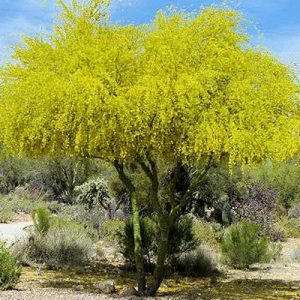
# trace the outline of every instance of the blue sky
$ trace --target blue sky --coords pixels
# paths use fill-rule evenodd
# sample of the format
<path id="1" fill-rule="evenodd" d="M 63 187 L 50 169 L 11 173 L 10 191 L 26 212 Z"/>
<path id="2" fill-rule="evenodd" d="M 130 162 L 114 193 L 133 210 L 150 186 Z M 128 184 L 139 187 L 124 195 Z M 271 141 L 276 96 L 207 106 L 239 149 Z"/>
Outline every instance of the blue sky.
<path id="1" fill-rule="evenodd" d="M 296 63 L 300 65 L 300 0 L 237 0 L 235 1 L 227 1 L 240 10 L 248 19 L 252 21 L 262 34 L 262 38 L 260 42 L 274 53 L 278 58 L 287 63 Z M 30 35 L 43 34 L 51 30 L 52 23 L 57 11 L 56 0 L 50 0 L 46 1 L 40 0 L 0 0 L 0 63 L 3 63 L 9 56 L 10 50 L 9 46 L 19 40 L 21 35 Z M 179 8 L 184 8 L 191 11 L 197 9 L 202 5 L 218 4 L 224 2 L 223 0 L 185 0 L 112 0 L 111 15 L 113 21 L 120 22 L 124 24 L 129 23 L 139 24 L 147 22 L 153 19 L 157 10 L 173 5 Z M 254 34 L 253 41 L 258 41 Z"/>

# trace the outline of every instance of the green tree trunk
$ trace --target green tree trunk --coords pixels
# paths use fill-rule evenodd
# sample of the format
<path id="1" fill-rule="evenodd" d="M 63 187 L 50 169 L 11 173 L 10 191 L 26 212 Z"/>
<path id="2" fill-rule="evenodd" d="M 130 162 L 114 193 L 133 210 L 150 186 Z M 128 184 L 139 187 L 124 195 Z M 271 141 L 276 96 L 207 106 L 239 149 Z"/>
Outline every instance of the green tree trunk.
<path id="1" fill-rule="evenodd" d="M 153 281 L 147 293 L 150 296 L 154 296 L 159 288 L 164 278 L 165 274 L 165 262 L 167 257 L 168 251 L 169 236 L 170 226 L 167 216 L 164 216 L 160 221 L 160 239 L 158 247 L 157 259 L 154 271 Z"/>
<path id="2" fill-rule="evenodd" d="M 137 272 L 138 290 L 138 291 L 140 295 L 144 295 L 145 294 L 146 286 L 146 282 L 144 269 L 144 265 L 142 251 L 142 240 L 140 224 L 139 208 L 138 206 L 136 193 L 132 191 L 131 196 L 131 201 L 132 209 L 133 217 L 132 215 L 133 223 L 134 243 L 134 247 L 135 263 Z"/>
<path id="3" fill-rule="evenodd" d="M 134 249 L 135 263 L 137 274 L 138 289 L 138 293 L 142 296 L 146 293 L 146 280 L 145 276 L 143 256 L 142 249 L 142 240 L 140 223 L 139 208 L 138 200 L 137 196 L 136 189 L 131 179 L 125 172 L 123 164 L 115 160 L 113 164 L 117 171 L 120 179 L 124 184 L 127 188 L 130 194 L 130 197 L 132 209 L 133 233 L 134 243 Z"/>

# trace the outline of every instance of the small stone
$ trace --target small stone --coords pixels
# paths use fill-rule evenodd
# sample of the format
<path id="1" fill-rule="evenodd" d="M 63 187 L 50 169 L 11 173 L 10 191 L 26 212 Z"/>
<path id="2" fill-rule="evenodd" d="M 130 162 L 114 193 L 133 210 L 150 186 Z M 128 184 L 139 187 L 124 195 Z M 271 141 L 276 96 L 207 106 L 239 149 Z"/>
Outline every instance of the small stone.
<path id="1" fill-rule="evenodd" d="M 84 290 L 84 286 L 82 285 L 75 285 L 74 288 L 76 291 L 83 291 Z"/>
<path id="2" fill-rule="evenodd" d="M 137 296 L 138 295 L 137 290 L 133 287 L 126 287 L 122 289 L 120 293 L 120 296 L 125 297 L 133 296 Z"/>
<path id="3" fill-rule="evenodd" d="M 115 288 L 115 282 L 112 280 L 107 280 L 95 284 L 94 287 L 95 287 L 97 292 L 99 293 L 110 294 L 115 293 L 116 289 Z"/>

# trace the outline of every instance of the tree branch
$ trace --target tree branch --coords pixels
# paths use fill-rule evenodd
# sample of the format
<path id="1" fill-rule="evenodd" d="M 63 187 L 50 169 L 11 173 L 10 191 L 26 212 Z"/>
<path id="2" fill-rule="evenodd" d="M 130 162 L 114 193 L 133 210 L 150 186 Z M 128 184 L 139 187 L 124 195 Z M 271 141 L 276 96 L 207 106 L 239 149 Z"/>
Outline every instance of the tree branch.
<path id="1" fill-rule="evenodd" d="M 116 160 L 113 163 L 114 166 L 118 173 L 120 179 L 125 185 L 128 189 L 130 193 L 135 192 L 136 189 L 132 181 L 126 174 L 124 170 L 124 165 Z"/>
<path id="2" fill-rule="evenodd" d="M 153 202 L 153 204 L 159 216 L 163 216 L 163 209 L 159 201 L 158 194 L 159 184 L 157 172 L 156 165 L 154 161 L 150 159 L 149 155 L 147 159 L 149 162 L 149 166 L 142 160 L 139 161 L 140 164 L 147 177 L 149 178 L 152 186 L 152 193 L 151 198 Z"/>

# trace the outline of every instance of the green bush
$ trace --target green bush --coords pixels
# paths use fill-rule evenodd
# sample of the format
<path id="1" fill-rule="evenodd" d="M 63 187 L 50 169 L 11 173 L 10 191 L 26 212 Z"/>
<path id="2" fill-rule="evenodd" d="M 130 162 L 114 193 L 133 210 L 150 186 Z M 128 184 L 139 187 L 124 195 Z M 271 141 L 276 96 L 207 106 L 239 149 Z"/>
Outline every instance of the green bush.
<path id="1" fill-rule="evenodd" d="M 4 153 L 3 149 L 0 149 L 0 193 L 7 194 L 13 191 L 17 187 L 25 183 L 27 178 L 27 170 L 29 166 L 29 161 L 9 156 Z"/>
<path id="2" fill-rule="evenodd" d="M 75 222 L 69 219 L 63 218 L 56 218 L 51 221 L 51 224 L 46 234 L 37 233 L 31 243 L 30 248 L 29 255 L 31 259 L 45 263 L 52 268 L 62 264 L 69 265 L 84 265 L 88 261 L 92 248 L 92 239 L 91 234 L 93 233 L 82 225 Z"/>
<path id="3" fill-rule="evenodd" d="M 200 245 L 197 249 L 184 253 L 179 257 L 176 263 L 175 268 L 178 273 L 184 276 L 191 277 L 203 277 L 210 276 L 217 272 L 216 260 L 212 256 L 212 249 L 204 245 Z"/>
<path id="4" fill-rule="evenodd" d="M 230 265 L 237 268 L 248 268 L 251 264 L 261 262 L 269 262 L 272 256 L 269 250 L 269 242 L 267 237 L 260 237 L 260 227 L 248 221 L 243 221 L 229 227 L 225 233 L 224 239 L 221 245 L 222 252 L 226 262 Z"/>
<path id="5" fill-rule="evenodd" d="M 0 242 L 0 290 L 5 290 L 9 289 L 14 288 L 17 283 L 18 283 L 21 273 L 21 267 L 19 263 L 16 258 L 12 255 L 11 255 L 9 251 L 4 244 Z"/>
<path id="6" fill-rule="evenodd" d="M 170 230 L 167 263 L 172 264 L 180 254 L 188 250 L 194 249 L 196 245 L 196 240 L 194 237 L 192 229 L 193 225 L 192 219 L 188 216 L 183 216 L 176 221 L 176 222 Z M 146 267 L 150 267 L 153 263 L 156 257 L 158 247 L 157 242 L 159 239 L 159 229 L 155 220 L 147 217 L 141 219 L 142 249 Z M 123 231 L 119 232 L 117 236 L 121 252 L 129 262 L 134 262 L 134 249 L 133 228 L 132 221 L 130 220 L 126 222 Z"/>
<path id="7" fill-rule="evenodd" d="M 100 238 L 108 241 L 113 242 L 117 241 L 118 243 L 118 238 L 120 233 L 124 232 L 126 223 L 122 220 L 118 219 L 113 219 L 115 220 L 107 220 L 101 224 L 99 231 Z"/>
<path id="8" fill-rule="evenodd" d="M 51 213 L 49 209 L 44 207 L 40 207 L 33 211 L 32 216 L 34 223 L 35 230 L 40 234 L 45 234 L 48 230 L 50 227 Z"/>
<path id="9" fill-rule="evenodd" d="M 202 219 L 197 219 L 195 218 L 193 222 L 193 233 L 195 237 L 199 242 L 200 243 L 204 243 L 214 249 L 219 249 L 221 239 L 223 232 L 221 225 L 217 223 L 214 223 L 208 222 Z"/>

